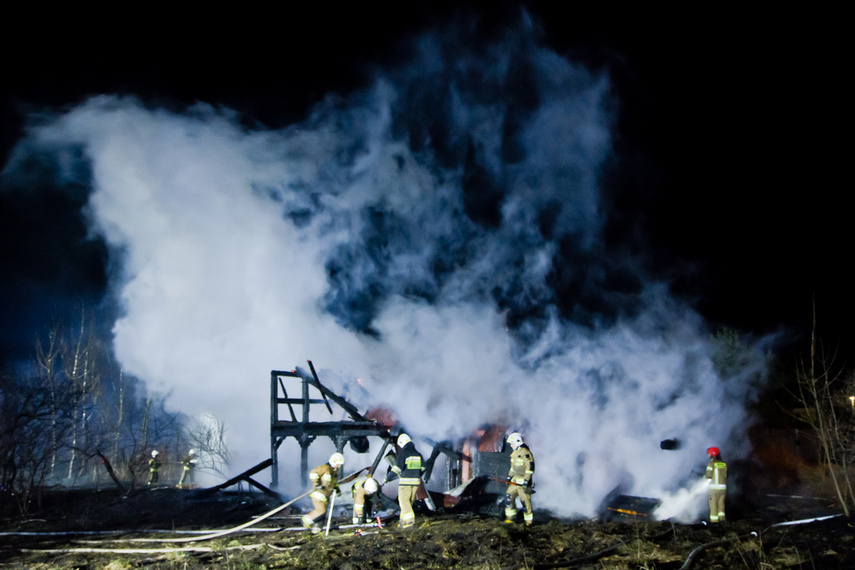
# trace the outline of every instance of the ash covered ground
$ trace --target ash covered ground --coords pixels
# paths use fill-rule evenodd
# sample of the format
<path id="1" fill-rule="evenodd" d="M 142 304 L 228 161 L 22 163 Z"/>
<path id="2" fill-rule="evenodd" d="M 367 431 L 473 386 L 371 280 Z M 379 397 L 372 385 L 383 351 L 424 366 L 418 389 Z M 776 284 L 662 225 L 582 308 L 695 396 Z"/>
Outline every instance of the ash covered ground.
<path id="1" fill-rule="evenodd" d="M 631 517 L 613 520 L 557 518 L 547 511 L 537 511 L 535 525 L 506 524 L 488 508 L 468 508 L 465 502 L 457 507 L 428 512 L 420 505 L 415 529 L 399 530 L 394 515 L 386 519 L 383 527 L 350 525 L 349 504 L 339 502 L 328 534 L 314 535 L 299 529 L 299 503 L 241 531 L 210 537 L 216 530 L 235 529 L 276 508 L 282 503 L 258 493 L 225 491 L 205 496 L 194 490 L 144 488 L 124 495 L 116 490 L 52 490 L 23 518 L 8 497 L 4 497 L 0 568 L 226 568 L 411 569 L 434 568 L 509 569 L 584 568 L 764 568 L 855 568 L 855 539 L 852 519 L 847 519 L 828 501 L 796 495 L 768 494 L 730 499 L 729 522 L 713 526 L 704 523 L 682 524 Z"/>

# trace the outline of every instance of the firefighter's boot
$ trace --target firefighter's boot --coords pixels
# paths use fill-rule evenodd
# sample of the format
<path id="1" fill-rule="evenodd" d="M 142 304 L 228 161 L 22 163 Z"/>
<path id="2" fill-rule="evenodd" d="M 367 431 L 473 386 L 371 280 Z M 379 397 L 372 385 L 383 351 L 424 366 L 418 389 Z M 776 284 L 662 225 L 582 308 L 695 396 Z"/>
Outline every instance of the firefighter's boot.
<path id="1" fill-rule="evenodd" d="M 314 534 L 320 533 L 320 527 L 315 520 L 307 515 L 303 515 L 301 519 L 302 524 L 304 528 L 309 529 Z"/>

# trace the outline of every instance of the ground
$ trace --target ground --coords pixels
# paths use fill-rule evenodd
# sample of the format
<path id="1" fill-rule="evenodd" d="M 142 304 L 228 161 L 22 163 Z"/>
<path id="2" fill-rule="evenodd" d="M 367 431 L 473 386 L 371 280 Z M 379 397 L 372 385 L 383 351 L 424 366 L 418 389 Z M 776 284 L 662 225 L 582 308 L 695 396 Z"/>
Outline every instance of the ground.
<path id="1" fill-rule="evenodd" d="M 24 517 L 6 496 L 0 526 L 0 568 L 38 569 L 54 568 L 107 569 L 289 568 L 357 570 L 370 568 L 409 569 L 519 569 L 576 568 L 620 569 L 735 568 L 765 569 L 794 568 L 855 568 L 855 521 L 841 515 L 810 522 L 781 526 L 785 521 L 801 521 L 838 514 L 833 506 L 791 497 L 770 499 L 763 504 L 729 508 L 731 520 L 723 524 L 676 524 L 633 517 L 622 520 L 566 520 L 538 511 L 533 527 L 506 523 L 481 509 L 444 509 L 431 513 L 419 510 L 415 529 L 399 530 L 394 515 L 383 526 L 352 527 L 349 514 L 340 503 L 329 532 L 315 535 L 299 529 L 299 513 L 288 508 L 242 530 L 210 538 L 214 530 L 240 527 L 282 504 L 259 493 L 223 491 L 205 496 L 198 491 L 169 488 L 144 488 L 124 495 L 117 490 L 52 490 Z"/>

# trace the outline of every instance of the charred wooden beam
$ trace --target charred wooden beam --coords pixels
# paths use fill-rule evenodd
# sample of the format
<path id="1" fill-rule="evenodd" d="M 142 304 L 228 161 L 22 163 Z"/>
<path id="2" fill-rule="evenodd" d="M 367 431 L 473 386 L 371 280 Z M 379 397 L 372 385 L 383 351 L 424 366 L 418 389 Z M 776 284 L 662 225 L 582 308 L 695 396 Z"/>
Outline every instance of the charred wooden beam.
<path id="1" fill-rule="evenodd" d="M 299 439 L 303 436 L 341 438 L 347 439 L 359 436 L 384 436 L 388 430 L 382 426 L 370 421 L 360 422 L 277 422 L 271 426 L 271 434 L 277 437 L 294 437 Z"/>
<path id="2" fill-rule="evenodd" d="M 386 439 L 390 437 L 388 428 L 362 415 L 359 410 L 344 398 L 335 393 L 322 384 L 312 362 L 307 360 L 311 374 L 297 367 L 291 371 L 271 370 L 271 458 L 273 462 L 271 486 L 275 489 L 278 485 L 278 449 L 286 438 L 294 437 L 300 444 L 302 484 L 307 485 L 308 469 L 308 447 L 318 437 L 328 437 L 333 440 L 337 451 L 341 451 L 346 443 L 350 442 L 352 447 L 359 452 L 362 448 L 368 450 L 367 437 L 374 436 Z M 340 421 L 310 421 L 310 409 L 312 404 L 323 404 L 330 415 L 334 412 L 330 403 L 338 404 L 351 418 Z M 301 397 L 288 396 L 285 383 L 287 377 L 301 380 Z M 287 404 L 290 420 L 279 419 L 279 408 Z M 310 397 L 310 385 L 320 392 L 321 398 Z M 302 406 L 302 414 L 295 410 L 296 406 Z"/>
<path id="3" fill-rule="evenodd" d="M 250 484 L 250 477 L 256 473 L 274 464 L 272 457 L 260 463 L 223 483 L 212 487 L 200 490 L 197 493 L 198 496 L 204 496 L 236 484 L 244 479 Z M 276 494 L 265 487 L 264 490 L 269 491 L 273 496 L 279 498 Z"/>
<path id="4" fill-rule="evenodd" d="M 281 500 L 280 496 L 276 493 L 270 489 L 250 477 L 246 477 L 245 479 L 247 483 L 257 488 L 261 491 L 267 495 Z"/>

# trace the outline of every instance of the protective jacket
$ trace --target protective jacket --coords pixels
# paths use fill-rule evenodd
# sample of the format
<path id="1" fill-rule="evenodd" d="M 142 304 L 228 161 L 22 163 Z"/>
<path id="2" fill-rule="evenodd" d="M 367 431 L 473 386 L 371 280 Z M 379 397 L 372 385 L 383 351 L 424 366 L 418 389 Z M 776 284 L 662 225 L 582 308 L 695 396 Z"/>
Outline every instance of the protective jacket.
<path id="1" fill-rule="evenodd" d="M 314 488 L 311 497 L 326 501 L 337 488 L 338 484 L 338 470 L 332 467 L 328 462 L 311 470 L 309 476 Z"/>
<path id="2" fill-rule="evenodd" d="M 711 480 L 710 489 L 726 489 L 727 468 L 726 464 L 719 455 L 715 457 L 711 458 L 707 466 L 705 477 Z"/>
<path id="3" fill-rule="evenodd" d="M 511 463 L 508 477 L 514 484 L 531 486 L 533 476 L 535 469 L 535 464 L 533 455 L 528 446 L 524 443 L 511 453 Z"/>
<path id="4" fill-rule="evenodd" d="M 406 486 L 418 486 L 421 482 L 421 474 L 424 469 L 423 464 L 423 457 L 416 449 L 414 443 L 410 440 L 401 450 L 397 457 L 396 465 L 392 467 L 392 471 L 400 477 L 399 485 Z"/>

